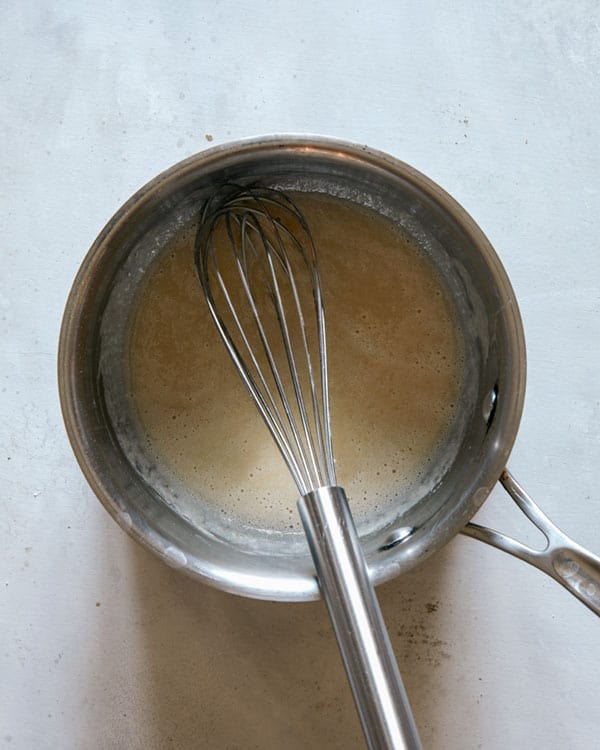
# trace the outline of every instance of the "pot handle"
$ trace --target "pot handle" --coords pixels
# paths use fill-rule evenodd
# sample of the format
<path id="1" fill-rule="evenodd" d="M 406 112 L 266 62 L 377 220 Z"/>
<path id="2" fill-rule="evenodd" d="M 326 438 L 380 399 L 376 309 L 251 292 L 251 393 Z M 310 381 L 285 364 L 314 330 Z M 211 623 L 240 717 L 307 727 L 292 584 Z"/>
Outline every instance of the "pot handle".
<path id="1" fill-rule="evenodd" d="M 600 558 L 581 547 L 555 526 L 534 502 L 506 468 L 499 479 L 501 483 L 520 509 L 543 534 L 548 542 L 544 550 L 536 550 L 492 529 L 473 523 L 468 523 L 462 533 L 498 548 L 536 567 L 555 579 L 596 614 L 600 616 Z"/>

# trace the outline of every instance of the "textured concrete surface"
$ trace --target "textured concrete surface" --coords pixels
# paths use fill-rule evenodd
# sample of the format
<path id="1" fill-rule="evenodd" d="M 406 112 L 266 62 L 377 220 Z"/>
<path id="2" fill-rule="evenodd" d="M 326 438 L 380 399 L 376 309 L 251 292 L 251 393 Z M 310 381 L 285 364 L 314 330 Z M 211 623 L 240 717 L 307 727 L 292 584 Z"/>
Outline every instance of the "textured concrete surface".
<path id="1" fill-rule="evenodd" d="M 529 356 L 528 401 L 510 467 L 560 527 L 600 553 L 599 430 L 600 236 L 600 11 L 596 1 L 378 3 L 377 9 L 353 3 L 185 2 L 4 2 L 0 35 L 0 251 L 3 265 L 0 292 L 0 747 L 22 750 L 361 747 L 360 733 L 322 606 L 271 604 L 241 600 L 201 586 L 166 568 L 122 533 L 97 502 L 76 465 L 62 426 L 55 379 L 55 357 L 62 307 L 79 262 L 106 220 L 133 191 L 170 164 L 211 144 L 260 133 L 318 132 L 369 144 L 404 159 L 442 184 L 475 217 L 496 247 L 511 277 L 522 310 Z M 600 727 L 597 697 L 599 621 L 544 575 L 470 539 L 458 538 L 417 572 L 381 588 L 382 602 L 426 749 L 595 748 Z M 535 540 L 498 488 L 479 518 Z"/>

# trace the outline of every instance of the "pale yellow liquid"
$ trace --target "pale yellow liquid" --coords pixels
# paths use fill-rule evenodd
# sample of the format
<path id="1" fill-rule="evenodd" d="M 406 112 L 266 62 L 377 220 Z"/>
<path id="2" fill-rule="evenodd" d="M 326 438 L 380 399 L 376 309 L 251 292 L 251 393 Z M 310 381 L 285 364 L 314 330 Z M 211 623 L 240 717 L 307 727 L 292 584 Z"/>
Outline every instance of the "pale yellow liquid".
<path id="1" fill-rule="evenodd" d="M 432 264 L 391 221 L 349 202 L 313 195 L 297 195 L 297 200 L 313 232 L 321 269 L 327 326 L 332 430 L 338 483 L 346 489 L 355 518 L 360 521 L 409 496 L 411 488 L 419 483 L 445 439 L 454 418 L 462 384 L 463 344 L 448 295 Z M 209 314 L 193 266 L 193 232 L 183 233 L 155 265 L 140 295 L 130 334 L 129 365 L 131 391 L 149 455 L 201 502 L 245 523 L 281 530 L 297 527 L 296 489 L 282 459 L 229 358 Z"/>

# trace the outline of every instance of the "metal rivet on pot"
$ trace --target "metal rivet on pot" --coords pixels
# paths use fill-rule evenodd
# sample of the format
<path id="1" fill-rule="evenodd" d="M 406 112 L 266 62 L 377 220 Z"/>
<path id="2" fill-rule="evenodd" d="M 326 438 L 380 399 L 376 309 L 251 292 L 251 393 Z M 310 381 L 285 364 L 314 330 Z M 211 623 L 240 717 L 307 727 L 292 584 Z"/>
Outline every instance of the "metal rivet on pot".
<path id="1" fill-rule="evenodd" d="M 488 424 L 491 422 L 495 412 L 498 394 L 498 386 L 496 383 L 483 400 L 482 409 L 483 420 Z"/>
<path id="2" fill-rule="evenodd" d="M 415 530 L 414 527 L 401 527 L 390 534 L 384 543 L 379 549 L 379 551 L 386 551 L 393 548 L 411 536 Z"/>

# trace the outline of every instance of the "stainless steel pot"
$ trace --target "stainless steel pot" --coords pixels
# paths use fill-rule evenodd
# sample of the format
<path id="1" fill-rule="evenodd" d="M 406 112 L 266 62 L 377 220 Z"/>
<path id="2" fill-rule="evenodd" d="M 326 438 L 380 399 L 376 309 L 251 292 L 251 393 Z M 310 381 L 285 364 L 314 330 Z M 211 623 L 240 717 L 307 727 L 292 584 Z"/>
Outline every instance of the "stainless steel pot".
<path id="1" fill-rule="evenodd" d="M 77 275 L 66 306 L 60 338 L 58 374 L 63 415 L 75 455 L 91 487 L 114 518 L 127 532 L 170 564 L 220 589 L 250 597 L 293 601 L 317 598 L 318 590 L 310 555 L 301 534 L 227 525 L 197 501 L 200 511 L 193 521 L 179 510 L 175 499 L 137 445 L 127 407 L 124 366 L 127 324 L 137 289 L 150 265 L 171 237 L 196 218 L 198 208 L 216 184 L 226 181 L 259 180 L 280 188 L 324 192 L 371 207 L 401 224 L 439 267 L 456 303 L 457 314 L 467 339 L 467 376 L 458 419 L 444 455 L 409 503 L 400 503 L 375 521 L 358 527 L 373 581 L 378 584 L 414 567 L 460 531 L 498 547 L 547 572 L 600 615 L 600 559 L 579 547 L 552 525 L 504 468 L 515 439 L 523 405 L 526 372 L 524 336 L 516 299 L 506 274 L 490 243 L 468 214 L 436 184 L 406 164 L 368 148 L 324 138 L 268 137 L 219 146 L 183 161 L 148 183 L 115 214 L 92 246 Z M 522 510 L 546 534 L 547 549 L 537 552 L 495 531 L 468 523 L 499 479 Z"/>

